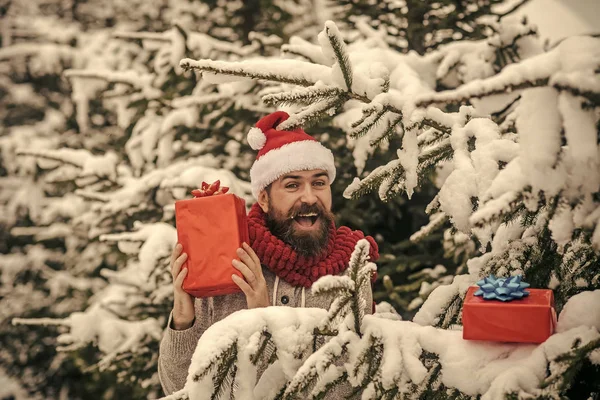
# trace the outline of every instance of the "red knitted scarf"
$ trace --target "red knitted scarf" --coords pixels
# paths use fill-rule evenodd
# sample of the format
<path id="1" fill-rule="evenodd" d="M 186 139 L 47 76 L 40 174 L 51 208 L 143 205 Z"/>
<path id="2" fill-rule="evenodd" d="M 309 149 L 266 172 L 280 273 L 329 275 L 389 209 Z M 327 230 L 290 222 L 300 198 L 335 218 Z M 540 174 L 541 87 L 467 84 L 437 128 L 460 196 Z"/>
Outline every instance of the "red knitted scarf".
<path id="1" fill-rule="evenodd" d="M 357 242 L 366 237 L 361 231 L 353 231 L 349 228 L 344 226 L 336 229 L 333 221 L 329 229 L 329 239 L 325 250 L 321 255 L 308 258 L 297 254 L 293 248 L 272 234 L 267 227 L 266 223 L 265 214 L 256 202 L 252 207 L 248 216 L 249 236 L 251 246 L 263 264 L 279 277 L 292 285 L 309 287 L 322 276 L 329 275 L 336 275 L 348 268 L 351 255 Z M 370 244 L 370 261 L 375 262 L 379 257 L 377 244 L 371 236 L 366 236 Z M 374 282 L 376 274 L 371 278 Z"/>

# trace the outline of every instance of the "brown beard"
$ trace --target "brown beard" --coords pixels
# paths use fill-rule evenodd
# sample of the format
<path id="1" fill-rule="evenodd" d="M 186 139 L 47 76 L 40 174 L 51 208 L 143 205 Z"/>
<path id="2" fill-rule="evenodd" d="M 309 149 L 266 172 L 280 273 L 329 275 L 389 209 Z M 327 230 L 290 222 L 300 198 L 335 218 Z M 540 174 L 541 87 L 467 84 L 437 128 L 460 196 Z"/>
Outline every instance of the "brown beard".
<path id="1" fill-rule="evenodd" d="M 330 211 L 323 208 L 317 203 L 310 205 L 303 203 L 298 207 L 293 208 L 286 214 L 283 213 L 271 206 L 266 214 L 266 224 L 271 233 L 292 247 L 300 256 L 309 257 L 319 255 L 325 248 L 328 242 L 329 236 L 329 229 L 333 221 L 333 215 Z M 312 212 L 316 213 L 319 218 L 315 223 L 320 223 L 319 229 L 313 232 L 306 232 L 298 231 L 295 227 L 293 217 L 299 214 L 311 213 Z"/>

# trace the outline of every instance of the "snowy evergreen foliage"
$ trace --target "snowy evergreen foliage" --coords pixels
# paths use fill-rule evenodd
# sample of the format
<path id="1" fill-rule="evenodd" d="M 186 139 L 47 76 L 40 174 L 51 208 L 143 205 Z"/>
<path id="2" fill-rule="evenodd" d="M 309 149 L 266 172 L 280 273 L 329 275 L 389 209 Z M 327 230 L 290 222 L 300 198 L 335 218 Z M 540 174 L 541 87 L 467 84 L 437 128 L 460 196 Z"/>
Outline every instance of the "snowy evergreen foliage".
<path id="1" fill-rule="evenodd" d="M 216 377 L 224 394 L 232 382 L 244 394 L 253 391 L 256 398 L 335 391 L 344 377 L 367 398 L 531 398 L 586 397 L 598 392 L 600 316 L 589 311 L 597 309 L 599 281 L 598 74 L 598 38 L 571 38 L 544 52 L 527 25 L 480 21 L 493 2 L 468 8 L 459 24 L 452 9 L 463 2 L 436 2 L 427 13 L 401 0 L 398 32 L 374 21 L 376 7 L 361 13 L 358 0 L 342 10 L 326 10 L 321 3 L 303 0 L 274 2 L 163 0 L 103 1 L 16 0 L 0 23 L 0 113 L 3 123 L 0 134 L 0 358 L 0 397 L 31 398 L 158 397 L 156 366 L 158 342 L 172 304 L 168 257 L 175 239 L 173 204 L 204 180 L 219 180 L 250 201 L 248 171 L 255 153 L 246 150 L 245 133 L 260 117 L 283 104 L 296 113 L 290 124 L 322 123 L 313 127 L 339 159 L 340 185 L 355 172 L 360 177 L 346 192 L 355 202 L 346 201 L 334 210 L 370 234 L 368 224 L 403 223 L 397 206 L 411 204 L 397 196 L 405 191 L 414 198 L 433 175 L 441 191 L 427 208 L 431 222 L 412 237 L 423 253 L 409 259 L 410 283 L 384 278 L 385 295 L 401 308 L 419 311 L 413 322 L 402 321 L 389 305 L 379 303 L 376 316 L 360 316 L 352 312 L 361 273 L 319 282 L 324 291 L 338 289 L 342 295 L 330 310 L 243 311 L 213 326 L 200 341 L 193 365 L 208 374 L 197 382 L 192 379 L 178 397 L 209 397 Z M 553 287 L 558 301 L 559 333 L 540 346 L 464 342 L 460 333 L 462 296 L 470 284 L 489 272 L 500 276 L 522 273 L 534 287 Z M 442 239 L 445 253 L 468 274 L 455 277 L 446 263 L 421 269 L 430 249 Z M 379 271 L 395 270 L 408 242 L 391 243 Z M 350 22 L 350 31 L 329 23 L 317 39 L 323 15 L 336 15 Z M 201 78 L 178 65 L 187 56 L 182 66 L 206 69 Z M 413 10 L 432 22 L 413 22 Z M 481 40 L 449 42 L 462 29 L 462 38 Z M 387 203 L 362 195 L 376 191 Z M 270 364 L 260 380 L 251 374 Z M 227 340 L 227 346 L 214 346 L 213 337 Z M 209 355 L 216 370 L 204 369 Z M 289 336 L 281 327 L 300 327 Z M 396 2 L 376 2 L 389 8 Z M 361 271 L 357 261 L 349 271 Z M 276 57 L 279 45 L 285 59 Z"/>
<path id="2" fill-rule="evenodd" d="M 413 50 L 420 54 L 424 54 L 452 41 L 471 39 L 483 39 L 492 32 L 492 27 L 487 22 L 510 15 L 529 0 L 506 1 L 502 0 L 488 0 L 475 2 L 467 0 L 444 0 L 432 2 L 425 2 L 417 0 L 385 0 L 381 1 L 361 0 L 334 0 L 330 11 L 335 21 L 341 21 L 341 26 L 351 41 L 357 35 L 370 37 L 378 40 L 378 44 L 402 52 Z"/>
<path id="3" fill-rule="evenodd" d="M 443 164 L 450 169 L 434 201 L 428 207 L 432 222 L 414 237 L 424 236 L 448 218 L 455 232 L 472 237 L 481 255 L 468 259 L 468 274 L 456 276 L 452 283 L 435 289 L 413 321 L 446 329 L 460 324 L 462 299 L 468 286 L 491 272 L 498 276 L 523 274 L 532 287 L 554 289 L 558 313 L 568 300 L 600 289 L 600 218 L 600 168 L 598 108 L 600 40 L 592 37 L 568 38 L 546 52 L 538 43 L 532 26 L 507 18 L 492 25 L 495 33 L 482 41 L 452 42 L 422 56 L 413 53 L 403 54 L 381 47 L 371 38 L 346 46 L 334 22 L 327 22 L 317 45 L 306 43 L 294 50 L 305 55 L 304 60 L 288 59 L 277 61 L 248 60 L 237 62 L 183 59 L 180 67 L 200 71 L 205 74 L 281 82 L 281 91 L 263 96 L 266 104 L 292 104 L 297 112 L 281 128 L 293 128 L 337 113 L 346 118 L 345 130 L 350 137 L 368 137 L 366 146 L 377 147 L 389 137 L 400 135 L 403 141 L 395 159 L 356 179 L 344 193 L 350 199 L 375 191 L 384 202 L 405 192 L 410 197 L 421 181 Z M 479 394 L 517 396 L 527 393 L 540 398 L 565 395 L 575 389 L 591 395 L 589 386 L 582 389 L 577 376 L 598 369 L 598 330 L 581 327 L 586 333 L 570 331 L 573 337 L 557 335 L 535 350 L 553 354 L 544 360 L 543 374 L 527 385 L 516 380 L 500 383 L 489 381 L 475 390 L 438 376 L 441 354 L 433 350 L 435 368 L 429 384 L 449 387 L 448 398 Z M 566 369 L 572 372 L 559 378 L 544 372 Z M 373 383 L 372 393 L 386 389 L 387 384 Z M 387 354 L 372 343 L 371 356 Z M 565 340 L 558 353 L 546 347 Z M 412 377 L 411 382 L 423 383 L 423 378 Z M 496 358 L 485 352 L 482 357 Z M 449 90 L 436 91 L 442 85 Z"/>
<path id="4" fill-rule="evenodd" d="M 255 83 L 221 84 L 198 83 L 177 66 L 183 56 L 237 60 L 243 57 L 272 54 L 283 40 L 266 30 L 242 37 L 226 22 L 237 12 L 236 25 L 247 13 L 245 2 L 220 2 L 197 7 L 189 1 L 161 1 L 162 12 L 157 14 L 158 2 L 87 1 L 12 1 L 1 24 L 0 77 L 2 128 L 0 139 L 0 275 L 0 296 L 3 306 L 0 319 L 0 363 L 7 374 L 21 383 L 12 395 L 19 396 L 22 391 L 45 398 L 103 396 L 158 397 L 160 388 L 156 372 L 159 340 L 172 304 L 171 278 L 168 269 L 168 256 L 176 240 L 174 224 L 174 200 L 184 198 L 203 181 L 220 180 L 248 202 L 251 198 L 248 173 L 253 157 L 242 140 L 248 128 L 271 109 L 261 104 Z M 280 9 L 281 23 L 272 20 L 267 29 L 278 30 L 299 13 L 305 21 L 289 34 L 310 31 L 305 2 L 287 11 Z M 269 13 L 275 5 L 260 3 Z"/>
<path id="5" fill-rule="evenodd" d="M 240 311 L 213 325 L 201 336 L 195 351 L 184 388 L 163 399 L 189 399 L 193 400 L 223 398 L 248 399 L 336 399 L 345 398 L 380 399 L 421 399 L 425 398 L 472 399 L 521 398 L 528 395 L 538 399 L 556 398 L 567 392 L 585 365 L 598 364 L 598 349 L 600 339 L 598 315 L 586 317 L 586 310 L 600 300 L 600 290 L 584 292 L 571 298 L 559 318 L 557 333 L 540 345 L 464 341 L 460 329 L 443 329 L 404 320 L 384 305 L 373 315 L 360 315 L 351 303 L 360 301 L 359 290 L 375 267 L 366 258 L 369 244 L 363 240 L 357 244 L 345 276 L 326 276 L 315 283 L 315 288 L 333 297 L 330 309 L 273 307 Z M 454 284 L 465 290 L 471 282 L 464 274 L 456 278 Z"/>

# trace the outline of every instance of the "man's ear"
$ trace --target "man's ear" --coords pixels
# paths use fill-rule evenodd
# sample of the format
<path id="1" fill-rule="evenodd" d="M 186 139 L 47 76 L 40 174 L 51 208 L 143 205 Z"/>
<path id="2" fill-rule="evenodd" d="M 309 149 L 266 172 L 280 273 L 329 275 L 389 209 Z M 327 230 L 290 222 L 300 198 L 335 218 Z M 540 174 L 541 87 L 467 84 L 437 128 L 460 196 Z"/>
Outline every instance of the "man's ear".
<path id="1" fill-rule="evenodd" d="M 259 194 L 257 201 L 264 213 L 268 212 L 269 206 L 269 198 L 268 194 L 266 190 L 262 190 Z"/>

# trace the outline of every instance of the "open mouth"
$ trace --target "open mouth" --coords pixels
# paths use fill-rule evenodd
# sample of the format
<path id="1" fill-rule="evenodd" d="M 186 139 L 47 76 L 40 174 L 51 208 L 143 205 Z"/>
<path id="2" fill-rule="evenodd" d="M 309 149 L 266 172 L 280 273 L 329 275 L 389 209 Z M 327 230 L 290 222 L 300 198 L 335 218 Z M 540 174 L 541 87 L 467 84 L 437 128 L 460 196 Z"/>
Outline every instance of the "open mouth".
<path id="1" fill-rule="evenodd" d="M 291 218 L 297 223 L 297 224 L 304 228 L 309 228 L 313 226 L 316 222 L 318 220 L 319 216 L 318 214 L 313 212 L 314 213 L 299 214 Z"/>

